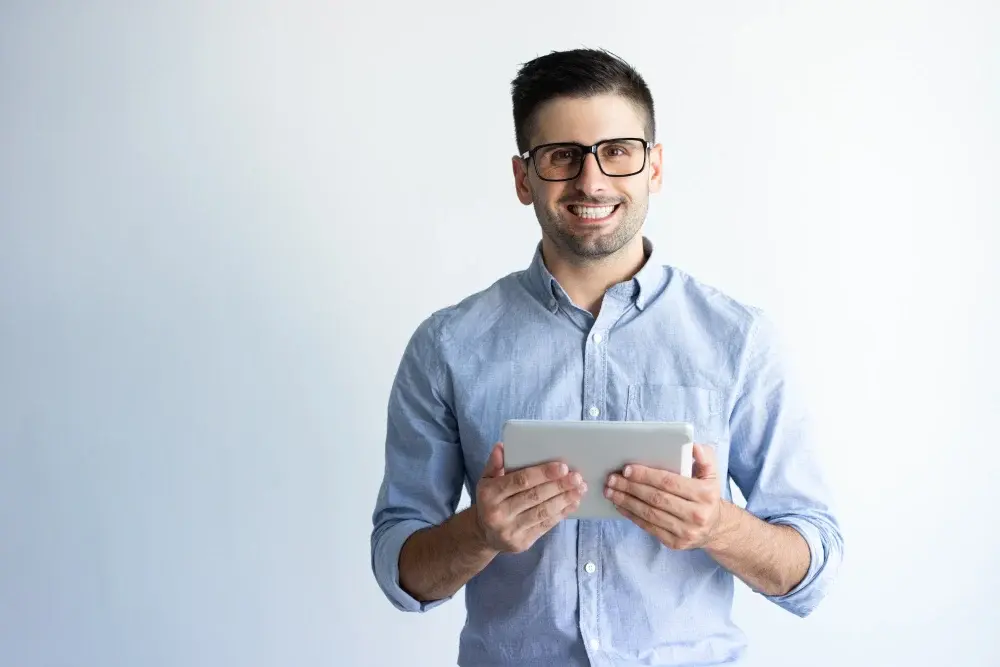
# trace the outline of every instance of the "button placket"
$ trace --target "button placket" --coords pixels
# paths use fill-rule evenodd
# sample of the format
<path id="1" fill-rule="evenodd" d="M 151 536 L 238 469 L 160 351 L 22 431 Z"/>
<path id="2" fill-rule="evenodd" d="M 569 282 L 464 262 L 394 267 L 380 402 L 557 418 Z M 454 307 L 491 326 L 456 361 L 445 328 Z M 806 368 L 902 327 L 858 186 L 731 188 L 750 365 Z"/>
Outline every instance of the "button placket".
<path id="1" fill-rule="evenodd" d="M 600 638 L 600 612 L 601 598 L 599 568 L 601 552 L 601 522 L 580 521 L 578 525 L 578 578 L 579 628 L 587 649 L 592 655 L 602 650 Z M 583 394 L 585 419 L 609 419 L 607 400 L 609 337 L 608 326 L 619 320 L 624 311 L 616 299 L 606 299 L 601 312 L 584 341 L 584 389 Z"/>
<path id="2" fill-rule="evenodd" d="M 589 560 L 587 556 L 596 556 L 599 548 L 599 541 L 595 522 L 581 521 L 578 525 L 578 552 L 583 565 L 578 570 L 579 624 L 580 632 L 587 647 L 592 651 L 597 651 L 593 646 L 593 642 L 597 641 L 599 626 L 599 602 L 598 577 L 594 576 L 597 571 L 597 565 L 593 560 Z"/>

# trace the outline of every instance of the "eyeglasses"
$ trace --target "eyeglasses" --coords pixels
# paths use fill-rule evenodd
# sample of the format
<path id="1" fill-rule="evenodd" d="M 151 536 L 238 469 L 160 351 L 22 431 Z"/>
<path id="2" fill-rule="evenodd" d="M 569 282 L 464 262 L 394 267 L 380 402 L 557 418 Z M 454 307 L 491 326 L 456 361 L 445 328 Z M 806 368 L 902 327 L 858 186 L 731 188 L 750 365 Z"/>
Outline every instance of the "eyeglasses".
<path id="1" fill-rule="evenodd" d="M 593 154 L 602 173 L 610 177 L 623 177 L 635 175 L 643 171 L 646 164 L 646 155 L 653 144 L 645 139 L 633 138 L 614 138 L 600 141 L 589 146 L 573 142 L 566 142 L 543 144 L 521 154 L 520 158 L 534 162 L 535 171 L 539 178 L 546 181 L 563 181 L 572 180 L 580 176 L 587 154 Z"/>

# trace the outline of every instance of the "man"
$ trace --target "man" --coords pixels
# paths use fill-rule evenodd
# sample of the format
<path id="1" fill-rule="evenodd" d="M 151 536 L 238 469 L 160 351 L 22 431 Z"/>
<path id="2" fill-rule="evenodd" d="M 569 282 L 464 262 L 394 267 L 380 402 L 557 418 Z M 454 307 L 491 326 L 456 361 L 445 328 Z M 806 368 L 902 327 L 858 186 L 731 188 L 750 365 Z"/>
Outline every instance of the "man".
<path id="1" fill-rule="evenodd" d="M 761 314 L 659 261 L 642 232 L 650 193 L 662 187 L 662 147 L 654 142 L 654 105 L 649 89 L 634 68 L 604 51 L 578 50 L 548 54 L 524 65 L 511 86 L 518 153 L 512 163 L 519 201 L 533 206 L 543 234 L 529 267 L 424 320 L 406 347 L 389 400 L 384 478 L 373 517 L 372 566 L 379 585 L 397 609 L 426 612 L 466 587 L 467 622 L 459 639 L 459 665 L 708 665 L 740 662 L 746 639 L 730 618 L 735 576 L 791 613 L 807 616 L 826 593 L 842 556 L 842 540 L 821 473 L 812 455 L 802 410 L 774 349 L 774 334 Z M 698 438 L 692 479 L 636 465 L 609 477 L 605 488 L 589 488 L 557 462 L 505 474 L 499 432 L 510 418 L 690 421 Z M 574 520 L 572 514 L 584 493 L 604 493 L 618 506 L 622 520 Z M 732 503 L 730 477 L 746 497 L 746 510 Z M 474 503 L 456 514 L 464 482 Z"/>

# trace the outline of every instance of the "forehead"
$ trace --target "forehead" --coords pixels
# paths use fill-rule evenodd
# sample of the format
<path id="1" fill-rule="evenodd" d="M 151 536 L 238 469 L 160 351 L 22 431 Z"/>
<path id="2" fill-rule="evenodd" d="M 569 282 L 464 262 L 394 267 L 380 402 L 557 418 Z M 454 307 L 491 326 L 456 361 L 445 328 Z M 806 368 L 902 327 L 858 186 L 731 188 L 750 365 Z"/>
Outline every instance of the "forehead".
<path id="1" fill-rule="evenodd" d="M 531 146 L 554 142 L 569 141 L 591 144 L 604 139 L 620 137 L 645 137 L 645 115 L 639 107 L 624 97 L 612 94 L 578 98 L 561 97 L 550 100 L 538 108 L 535 114 L 529 141 Z"/>

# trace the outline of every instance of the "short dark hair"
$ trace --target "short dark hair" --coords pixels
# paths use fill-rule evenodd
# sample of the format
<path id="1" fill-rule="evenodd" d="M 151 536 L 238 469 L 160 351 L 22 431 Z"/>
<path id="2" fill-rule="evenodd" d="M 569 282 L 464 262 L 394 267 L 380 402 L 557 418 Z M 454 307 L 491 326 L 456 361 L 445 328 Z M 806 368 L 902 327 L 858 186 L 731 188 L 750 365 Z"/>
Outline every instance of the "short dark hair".
<path id="1" fill-rule="evenodd" d="M 646 113 L 645 139 L 655 141 L 654 105 L 650 90 L 638 71 L 619 57 L 604 49 L 577 49 L 567 51 L 553 52 L 536 58 L 522 65 L 511 85 L 516 141 L 520 153 L 529 149 L 528 142 L 535 113 L 540 106 L 557 97 L 587 97 L 603 94 L 622 95 Z"/>

